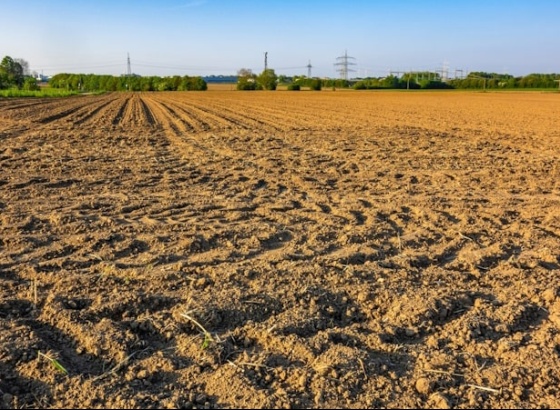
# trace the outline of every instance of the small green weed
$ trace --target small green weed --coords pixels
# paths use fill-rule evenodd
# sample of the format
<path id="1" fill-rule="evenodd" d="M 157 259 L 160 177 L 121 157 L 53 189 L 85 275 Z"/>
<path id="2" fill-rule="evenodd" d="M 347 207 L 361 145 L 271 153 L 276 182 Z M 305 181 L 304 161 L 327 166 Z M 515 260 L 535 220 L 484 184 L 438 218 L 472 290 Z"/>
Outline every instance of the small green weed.
<path id="1" fill-rule="evenodd" d="M 204 335 L 204 340 L 201 346 L 202 349 L 204 350 L 210 347 L 210 344 L 215 341 L 211 334 L 196 320 L 190 315 L 193 312 L 191 311 L 183 313 L 181 315 L 193 323 L 200 329 L 201 329 Z"/>
<path id="2" fill-rule="evenodd" d="M 66 375 L 68 375 L 68 371 L 61 365 L 59 361 L 39 351 L 38 352 L 38 357 L 42 357 L 50 361 L 54 368 L 55 368 L 62 373 Z"/>

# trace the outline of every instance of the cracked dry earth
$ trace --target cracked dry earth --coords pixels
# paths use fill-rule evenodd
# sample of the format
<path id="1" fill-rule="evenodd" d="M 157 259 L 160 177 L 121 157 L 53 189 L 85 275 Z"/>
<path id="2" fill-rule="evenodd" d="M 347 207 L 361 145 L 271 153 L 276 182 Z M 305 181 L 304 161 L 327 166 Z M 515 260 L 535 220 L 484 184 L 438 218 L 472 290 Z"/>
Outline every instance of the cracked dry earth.
<path id="1" fill-rule="evenodd" d="M 380 92 L 245 92 L 214 90 L 198 93 L 122 93 L 54 99 L 0 99 L 0 408 L 448 408 L 560 408 L 560 95 L 556 93 Z"/>

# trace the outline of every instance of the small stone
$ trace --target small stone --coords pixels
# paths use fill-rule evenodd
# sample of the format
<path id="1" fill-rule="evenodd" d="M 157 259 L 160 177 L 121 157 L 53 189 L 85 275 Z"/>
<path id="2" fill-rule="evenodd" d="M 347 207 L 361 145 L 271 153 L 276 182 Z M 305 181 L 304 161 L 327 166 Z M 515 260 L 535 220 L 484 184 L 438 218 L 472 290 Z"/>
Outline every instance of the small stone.
<path id="1" fill-rule="evenodd" d="M 438 392 L 431 395 L 429 400 L 430 402 L 430 407 L 441 409 L 450 409 L 451 407 L 448 399 L 442 394 Z"/>
<path id="2" fill-rule="evenodd" d="M 418 378 L 415 384 L 415 387 L 418 393 L 425 395 L 428 395 L 431 391 L 433 386 L 429 379 L 424 377 Z"/>
<path id="3" fill-rule="evenodd" d="M 406 329 L 405 330 L 405 335 L 408 337 L 413 337 L 417 335 L 418 334 L 418 330 L 414 328 L 408 328 Z"/>

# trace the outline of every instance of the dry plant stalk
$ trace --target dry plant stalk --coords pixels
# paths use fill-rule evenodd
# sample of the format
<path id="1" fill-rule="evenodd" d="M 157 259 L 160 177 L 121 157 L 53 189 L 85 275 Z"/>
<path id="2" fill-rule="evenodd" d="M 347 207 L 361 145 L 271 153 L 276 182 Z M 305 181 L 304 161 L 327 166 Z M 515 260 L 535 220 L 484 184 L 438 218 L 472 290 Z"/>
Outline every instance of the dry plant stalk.
<path id="1" fill-rule="evenodd" d="M 188 312 L 181 313 L 181 315 L 196 325 L 203 332 L 204 336 L 204 340 L 202 346 L 203 350 L 209 347 L 210 343 L 215 341 L 209 332 L 196 320 L 189 314 L 193 311 L 190 311 Z"/>

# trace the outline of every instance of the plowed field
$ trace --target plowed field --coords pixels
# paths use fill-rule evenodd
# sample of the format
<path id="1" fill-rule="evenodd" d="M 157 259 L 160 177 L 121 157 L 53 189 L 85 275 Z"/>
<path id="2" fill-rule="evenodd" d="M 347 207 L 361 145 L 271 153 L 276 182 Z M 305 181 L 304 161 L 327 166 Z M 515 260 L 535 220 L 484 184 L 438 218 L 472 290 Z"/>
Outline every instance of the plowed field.
<path id="1" fill-rule="evenodd" d="M 126 93 L 53 99 L 0 99 L 0 408 L 357 408 L 373 407 L 560 408 L 560 95 L 555 93 L 369 92 L 257 92 L 211 91 L 199 93 Z"/>

